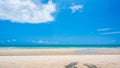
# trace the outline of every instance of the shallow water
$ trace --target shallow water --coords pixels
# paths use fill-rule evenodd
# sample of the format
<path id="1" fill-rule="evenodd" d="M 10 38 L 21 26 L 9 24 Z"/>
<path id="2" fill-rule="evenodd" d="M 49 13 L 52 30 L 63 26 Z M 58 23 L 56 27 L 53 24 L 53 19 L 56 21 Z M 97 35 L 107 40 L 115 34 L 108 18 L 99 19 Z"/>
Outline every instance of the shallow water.
<path id="1" fill-rule="evenodd" d="M 39 48 L 42 49 L 40 48 L 45 49 L 52 49 L 56 48 L 54 49 L 59 48 L 120 48 L 120 45 L 0 45 L 0 48 L 16 48 L 25 49 L 23 48 L 28 49 L 34 49 Z"/>

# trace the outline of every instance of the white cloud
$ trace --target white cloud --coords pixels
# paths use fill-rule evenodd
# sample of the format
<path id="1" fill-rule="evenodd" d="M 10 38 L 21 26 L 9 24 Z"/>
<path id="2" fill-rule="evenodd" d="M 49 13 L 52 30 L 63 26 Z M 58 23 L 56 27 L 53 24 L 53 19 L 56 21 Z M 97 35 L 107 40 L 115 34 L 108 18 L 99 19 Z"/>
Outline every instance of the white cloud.
<path id="1" fill-rule="evenodd" d="M 17 39 L 12 39 L 13 42 L 17 41 L 15 40 Z"/>
<path id="2" fill-rule="evenodd" d="M 73 11 L 71 12 L 74 13 L 77 11 L 81 11 L 83 7 L 83 5 L 74 5 L 69 8 Z"/>
<path id="3" fill-rule="evenodd" d="M 57 44 L 57 42 L 53 41 L 41 40 L 40 40 L 36 43 L 43 44 Z"/>
<path id="4" fill-rule="evenodd" d="M 16 42 L 16 39 L 11 39 L 7 40 L 1 40 L 0 42 L 3 43 L 8 42 L 9 43 Z"/>
<path id="5" fill-rule="evenodd" d="M 39 40 L 38 43 L 51 43 L 49 41 Z"/>
<path id="6" fill-rule="evenodd" d="M 120 34 L 120 32 L 107 32 L 105 33 L 101 33 L 101 35 L 112 34 Z"/>
<path id="7" fill-rule="evenodd" d="M 39 40 L 38 43 L 43 43 L 45 41 Z"/>
<path id="8" fill-rule="evenodd" d="M 51 15 L 56 12 L 56 7 L 55 3 L 54 3 L 50 0 L 49 0 L 47 4 L 44 4 L 40 1 L 42 0 L 38 0 L 41 2 L 38 4 L 33 1 L 35 0 L 0 0 L 0 19 L 3 20 L 9 20 L 13 22 L 28 23 L 34 23 L 32 24 L 39 23 L 44 23 L 52 21 L 54 21 L 54 16 Z"/>
<path id="9" fill-rule="evenodd" d="M 97 31 L 105 31 L 113 29 L 111 28 L 100 28 L 102 29 L 97 29 Z"/>

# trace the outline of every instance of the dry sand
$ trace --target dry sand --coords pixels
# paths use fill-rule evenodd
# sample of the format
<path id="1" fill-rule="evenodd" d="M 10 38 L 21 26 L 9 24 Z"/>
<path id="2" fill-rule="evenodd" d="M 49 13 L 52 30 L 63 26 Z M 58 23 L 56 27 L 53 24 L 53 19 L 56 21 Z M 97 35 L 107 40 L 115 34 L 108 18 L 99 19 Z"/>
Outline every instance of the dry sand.
<path id="1" fill-rule="evenodd" d="M 77 63 L 76 67 L 81 68 L 89 68 L 83 64 L 87 64 L 90 65 L 90 64 L 94 65 L 98 68 L 120 68 L 120 55 L 42 55 L 40 56 L 0 56 L 0 68 L 65 68 L 65 66 L 73 62 L 77 62 Z"/>
<path id="2" fill-rule="evenodd" d="M 109 48 L 105 49 L 104 48 L 99 49 L 95 49 L 91 48 L 93 49 L 0 49 L 0 68 L 68 68 L 64 66 L 70 66 L 69 64 L 76 62 L 78 63 L 75 66 L 79 68 L 90 68 L 90 67 L 85 66 L 86 63 L 89 66 L 94 66 L 92 67 L 91 68 L 120 68 L 120 49 L 113 49 Z"/>

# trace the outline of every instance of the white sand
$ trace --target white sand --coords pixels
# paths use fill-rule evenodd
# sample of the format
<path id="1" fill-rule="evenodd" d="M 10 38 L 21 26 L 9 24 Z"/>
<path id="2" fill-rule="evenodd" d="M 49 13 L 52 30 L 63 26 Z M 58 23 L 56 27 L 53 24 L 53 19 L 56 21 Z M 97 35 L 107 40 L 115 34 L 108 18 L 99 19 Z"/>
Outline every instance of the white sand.
<path id="1" fill-rule="evenodd" d="M 70 48 L 66 49 L 68 48 L 64 49 L 19 49 L 11 48 L 13 49 L 8 49 L 2 48 L 4 49 L 0 49 L 0 56 L 6 56 L 7 55 L 8 56 L 15 55 L 13 56 L 18 55 L 102 55 L 100 54 L 105 55 L 105 54 L 108 55 L 112 55 L 110 54 L 114 55 L 112 54 L 116 55 L 120 54 L 120 48 Z"/>
<path id="2" fill-rule="evenodd" d="M 65 66 L 73 62 L 78 62 L 77 67 L 80 68 L 89 68 L 84 65 L 85 64 L 92 64 L 97 66 L 97 68 L 120 68 L 120 55 L 51 55 L 53 56 L 49 55 L 42 55 L 40 56 L 0 56 L 0 68 L 65 68 Z"/>
<path id="3" fill-rule="evenodd" d="M 78 64 L 76 66 L 79 68 L 89 68 L 83 64 L 90 64 L 94 65 L 98 68 L 120 68 L 120 51 L 119 47 L 118 49 L 113 48 L 115 49 L 108 48 L 106 49 L 103 48 L 102 50 L 102 48 L 98 49 L 97 48 L 93 49 L 92 47 L 92 49 L 88 48 L 84 49 L 80 48 L 82 49 L 6 49 L 2 48 L 4 49 L 0 49 L 0 68 L 65 68 L 65 66 L 73 62 L 78 62 Z"/>

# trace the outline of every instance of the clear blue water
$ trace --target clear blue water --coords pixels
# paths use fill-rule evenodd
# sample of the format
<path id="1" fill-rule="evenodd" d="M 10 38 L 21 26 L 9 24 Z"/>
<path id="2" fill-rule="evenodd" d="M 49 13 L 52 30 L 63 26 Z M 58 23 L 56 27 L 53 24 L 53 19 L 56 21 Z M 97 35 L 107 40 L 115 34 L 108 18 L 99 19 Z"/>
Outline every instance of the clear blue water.
<path id="1" fill-rule="evenodd" d="M 120 45 L 0 45 L 0 48 L 43 48 L 47 49 L 52 48 L 120 48 Z"/>

